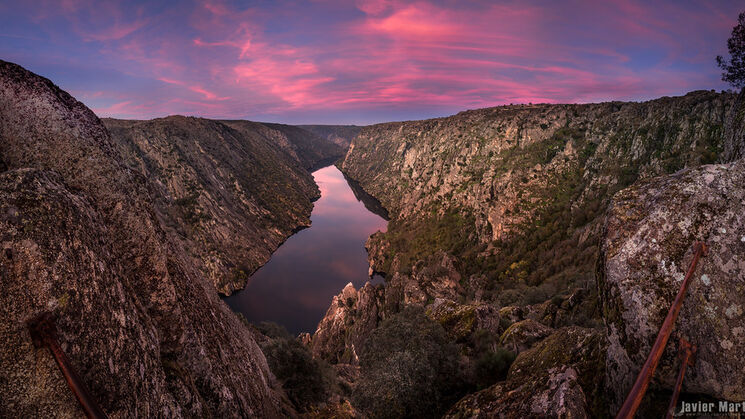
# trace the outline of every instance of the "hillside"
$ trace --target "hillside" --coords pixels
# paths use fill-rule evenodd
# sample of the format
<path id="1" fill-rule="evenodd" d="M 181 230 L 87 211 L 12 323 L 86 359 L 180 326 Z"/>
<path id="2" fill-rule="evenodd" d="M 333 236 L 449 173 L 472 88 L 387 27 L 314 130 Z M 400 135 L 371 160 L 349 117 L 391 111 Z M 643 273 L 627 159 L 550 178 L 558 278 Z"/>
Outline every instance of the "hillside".
<path id="1" fill-rule="evenodd" d="M 328 165 L 343 157 L 346 151 L 346 146 L 341 146 L 332 141 L 300 127 L 282 124 L 266 123 L 259 123 L 243 120 L 220 121 L 236 130 L 248 133 L 257 132 L 266 137 L 268 141 L 280 146 L 284 151 L 300 162 L 305 169 L 312 171 Z"/>
<path id="2" fill-rule="evenodd" d="M 282 131 L 251 121 L 222 122 L 198 118 L 172 117 L 143 121 L 104 120 L 128 167 L 146 178 L 154 207 L 170 236 L 181 244 L 195 264 L 220 292 L 227 295 L 244 287 L 249 276 L 269 259 L 273 251 L 296 230 L 309 226 L 313 200 L 319 198 L 319 192 L 308 170 L 338 158 L 342 152 L 337 146 L 297 128 L 281 126 Z"/>

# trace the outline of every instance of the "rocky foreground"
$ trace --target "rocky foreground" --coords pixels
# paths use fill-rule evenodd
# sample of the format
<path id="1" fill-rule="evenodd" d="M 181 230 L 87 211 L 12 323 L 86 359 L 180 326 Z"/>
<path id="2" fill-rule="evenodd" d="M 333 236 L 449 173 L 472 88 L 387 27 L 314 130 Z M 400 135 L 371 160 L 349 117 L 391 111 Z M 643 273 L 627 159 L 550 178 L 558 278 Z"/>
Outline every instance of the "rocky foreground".
<path id="1" fill-rule="evenodd" d="M 294 127 L 223 123 L 194 118 L 174 117 L 150 121 L 101 121 L 90 110 L 49 81 L 9 62 L 0 61 L 0 314 L 0 417 L 80 417 L 81 411 L 47 349 L 34 347 L 25 322 L 41 313 L 52 312 L 61 346 L 102 409 L 111 417 L 292 417 L 295 411 L 250 331 L 218 297 L 217 290 L 228 293 L 242 286 L 250 275 L 293 230 L 308 225 L 312 202 L 319 194 L 308 170 L 343 153 L 341 148 L 309 133 L 302 137 Z"/>
<path id="2" fill-rule="evenodd" d="M 396 345 L 388 330 L 404 312 L 418 306 L 423 322 L 438 323 L 458 350 L 461 373 L 449 378 L 463 384 L 454 391 L 465 397 L 456 403 L 432 404 L 426 414 L 454 417 L 599 417 L 614 415 L 643 364 L 693 255 L 693 242 L 703 239 L 711 248 L 696 272 L 695 280 L 643 407 L 645 414 L 663 414 L 679 367 L 677 341 L 682 336 L 700 347 L 696 362 L 687 375 L 683 396 L 742 401 L 745 376 L 736 359 L 745 355 L 742 324 L 745 290 L 745 227 L 742 222 L 745 167 L 743 163 L 745 95 L 702 91 L 640 103 L 617 102 L 582 105 L 520 105 L 468 111 L 448 118 L 376 125 L 362 128 L 339 167 L 382 204 L 392 216 L 386 232 L 373 234 L 367 244 L 371 271 L 385 274 L 386 284 L 355 289 L 349 285 L 335 298 L 315 334 L 302 337 L 315 356 L 339 365 L 360 365 L 357 389 L 407 387 L 412 395 L 435 397 L 424 389 L 438 385 L 435 379 L 416 378 L 423 367 L 413 360 L 374 364 L 369 359 L 378 338 Z M 406 402 L 406 398 L 380 390 L 375 402 L 358 391 L 350 393 L 355 405 L 372 416 L 383 415 L 387 407 Z M 418 359 L 426 359 L 427 349 L 411 345 L 390 357 L 419 353 Z M 410 371 L 408 379 L 384 374 L 385 369 Z"/>

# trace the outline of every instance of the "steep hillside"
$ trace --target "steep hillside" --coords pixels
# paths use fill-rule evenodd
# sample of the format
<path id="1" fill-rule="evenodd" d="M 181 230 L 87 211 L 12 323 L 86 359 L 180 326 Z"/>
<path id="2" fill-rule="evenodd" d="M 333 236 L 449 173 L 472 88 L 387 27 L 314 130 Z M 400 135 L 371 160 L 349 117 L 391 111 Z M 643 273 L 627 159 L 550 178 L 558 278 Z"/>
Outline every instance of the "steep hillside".
<path id="1" fill-rule="evenodd" d="M 685 167 L 715 162 L 723 148 L 725 122 L 735 100 L 735 95 L 700 91 L 676 98 L 665 98 L 643 103 L 609 103 L 582 105 L 509 106 L 464 112 L 445 119 L 375 125 L 364 129 L 356 138 L 341 166 L 345 173 L 383 203 L 393 216 L 387 233 L 370 240 L 373 269 L 388 273 L 395 258 L 405 274 L 415 263 L 441 249 L 459 258 L 458 269 L 467 278 L 475 274 L 486 277 L 472 292 L 483 289 L 487 299 L 499 299 L 502 304 L 537 303 L 574 287 L 592 288 L 599 222 L 611 195 L 638 180 L 676 171 Z"/>
<path id="2" fill-rule="evenodd" d="M 310 224 L 311 201 L 319 197 L 319 191 L 307 169 L 339 157 L 340 149 L 311 134 L 303 135 L 303 130 L 281 127 L 294 135 L 288 137 L 281 131 L 248 121 L 221 122 L 198 118 L 174 116 L 150 121 L 128 121 L 105 119 L 105 123 L 129 167 L 147 179 L 154 206 L 168 233 L 186 249 L 196 264 L 222 294 L 229 294 L 244 287 L 249 276 L 269 259 L 273 251 L 293 232 Z"/>
<path id="3" fill-rule="evenodd" d="M 311 132 L 321 137 L 325 138 L 346 149 L 347 149 L 353 140 L 358 134 L 363 127 L 354 125 L 300 125 L 299 127 Z"/>
<path id="4" fill-rule="evenodd" d="M 92 111 L 50 82 L 11 63 L 0 61 L 0 224 L 0 296 L 2 311 L 0 318 L 0 417 L 82 416 L 47 348 L 34 349 L 25 321 L 41 313 L 52 312 L 61 346 L 103 410 L 112 417 L 221 417 L 228 416 L 271 417 L 283 415 L 283 397 L 267 367 L 266 360 L 249 332 L 218 297 L 210 281 L 184 257 L 183 243 L 167 234 L 149 195 L 153 182 L 126 166 L 118 145 Z"/>

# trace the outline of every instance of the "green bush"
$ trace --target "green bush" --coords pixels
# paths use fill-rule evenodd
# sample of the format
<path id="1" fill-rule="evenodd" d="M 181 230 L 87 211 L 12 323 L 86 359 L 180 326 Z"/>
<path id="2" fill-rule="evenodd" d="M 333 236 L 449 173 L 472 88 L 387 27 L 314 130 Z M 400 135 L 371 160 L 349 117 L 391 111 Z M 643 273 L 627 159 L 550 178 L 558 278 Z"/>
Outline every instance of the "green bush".
<path id="1" fill-rule="evenodd" d="M 436 322 L 428 318 L 420 308 L 407 307 L 400 313 L 386 320 L 372 334 L 360 356 L 361 376 L 353 392 L 353 401 L 355 406 L 372 418 L 437 417 L 469 390 L 459 364 L 460 356 L 458 347 L 450 342 L 444 329 Z"/>
<path id="2" fill-rule="evenodd" d="M 487 352 L 480 356 L 475 365 L 475 369 L 474 374 L 478 388 L 484 388 L 505 379 L 510 366 L 517 356 L 514 353 L 502 347 L 497 347 L 495 351 Z"/>
<path id="3" fill-rule="evenodd" d="M 313 406 L 326 401 L 335 383 L 334 374 L 330 366 L 322 360 L 314 359 L 308 350 L 281 326 L 274 323 L 262 323 L 256 326 L 263 334 L 270 338 L 260 345 L 272 372 L 282 383 L 284 389 L 290 400 L 299 411 L 307 411 Z"/>

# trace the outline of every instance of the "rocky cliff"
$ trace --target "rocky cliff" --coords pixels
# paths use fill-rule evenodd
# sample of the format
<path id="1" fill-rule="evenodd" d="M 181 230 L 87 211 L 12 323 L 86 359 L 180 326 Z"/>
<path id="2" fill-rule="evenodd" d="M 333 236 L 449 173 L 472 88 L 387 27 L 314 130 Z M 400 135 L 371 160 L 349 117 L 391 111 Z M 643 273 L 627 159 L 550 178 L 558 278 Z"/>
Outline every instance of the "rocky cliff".
<path id="1" fill-rule="evenodd" d="M 660 292 L 650 295 L 660 309 L 635 320 L 638 296 L 645 283 L 625 284 L 621 271 L 601 281 L 602 311 L 595 270 L 599 261 L 617 259 L 618 266 L 630 261 L 638 268 L 651 268 L 652 261 L 639 265 L 633 257 L 622 259 L 604 249 L 626 247 L 611 235 L 628 228 L 627 243 L 635 243 L 637 226 L 605 220 L 614 195 L 630 186 L 706 164 L 736 159 L 742 152 L 742 95 L 700 91 L 641 103 L 616 102 L 581 105 L 519 105 L 468 111 L 447 118 L 375 125 L 361 129 L 340 166 L 344 173 L 381 202 L 391 215 L 387 232 L 374 234 L 367 242 L 371 271 L 385 274 L 386 284 L 377 288 L 373 304 L 367 304 L 375 317 L 362 312 L 359 303 L 343 306 L 344 293 L 337 297 L 309 345 L 332 362 L 354 362 L 347 354 L 364 352 L 357 336 L 368 336 L 376 317 L 378 322 L 411 305 L 423 306 L 461 346 L 463 353 L 475 362 L 483 338 L 494 335 L 498 344 L 519 354 L 516 365 L 545 364 L 546 369 L 511 369 L 506 378 L 458 405 L 450 414 L 456 417 L 507 415 L 608 415 L 606 399 L 624 397 L 629 373 L 642 359 L 674 292 L 663 282 L 655 282 Z M 718 168 L 715 176 L 723 178 L 715 187 L 702 172 L 683 172 L 657 184 L 655 191 L 674 190 L 685 196 L 698 187 L 703 197 L 690 203 L 668 202 L 688 217 L 696 204 L 737 198 L 737 168 Z M 737 386 L 738 375 L 719 381 L 728 369 L 713 358 L 705 362 L 716 366 L 692 381 L 690 389 L 718 397 L 741 397 L 730 390 Z M 573 342 L 574 337 L 593 341 L 587 357 L 572 359 L 554 356 L 545 342 Z M 714 317 L 722 321 L 723 337 L 738 352 L 731 330 L 736 309 L 717 303 Z M 736 228 L 737 223 L 728 218 L 740 203 L 709 205 L 708 226 L 721 222 Z M 653 214 L 664 212 L 657 194 L 646 192 L 628 199 L 630 208 L 644 208 Z M 676 259 L 675 269 L 681 269 L 684 254 L 682 248 L 660 254 L 637 249 L 645 258 Z M 741 279 L 732 250 L 714 263 Z M 363 317 L 368 331 L 359 331 Z M 688 250 L 690 243 L 674 242 Z"/>
<path id="2" fill-rule="evenodd" d="M 247 121 L 214 121 L 205 119 L 174 116 L 150 121 L 128 121 L 108 119 L 104 121 L 127 166 L 147 179 L 154 207 L 165 226 L 165 231 L 185 249 L 193 261 L 222 294 L 229 294 L 244 287 L 249 276 L 269 259 L 273 251 L 297 229 L 309 226 L 313 200 L 319 198 L 319 192 L 308 170 L 338 159 L 343 151 L 336 145 L 298 128 L 278 125 L 268 125 Z"/>
<path id="3" fill-rule="evenodd" d="M 53 312 L 62 347 L 100 405 L 111 417 L 276 416 L 291 414 L 259 348 L 249 332 L 218 297 L 210 280 L 185 257 L 184 241 L 175 240 L 150 193 L 156 181 L 143 177 L 153 172 L 131 169 L 138 161 L 125 162 L 120 143 L 112 139 L 104 125 L 90 110 L 49 81 L 13 64 L 0 61 L 0 223 L 2 315 L 0 319 L 0 416 L 50 416 L 75 417 L 81 414 L 47 349 L 34 349 L 25 322 L 42 312 Z M 155 138 L 148 146 L 161 147 L 163 141 Z M 198 148 L 200 144 L 186 141 L 183 147 Z M 182 121 L 199 127 L 200 121 Z M 140 156 L 142 164 L 153 164 Z"/>

